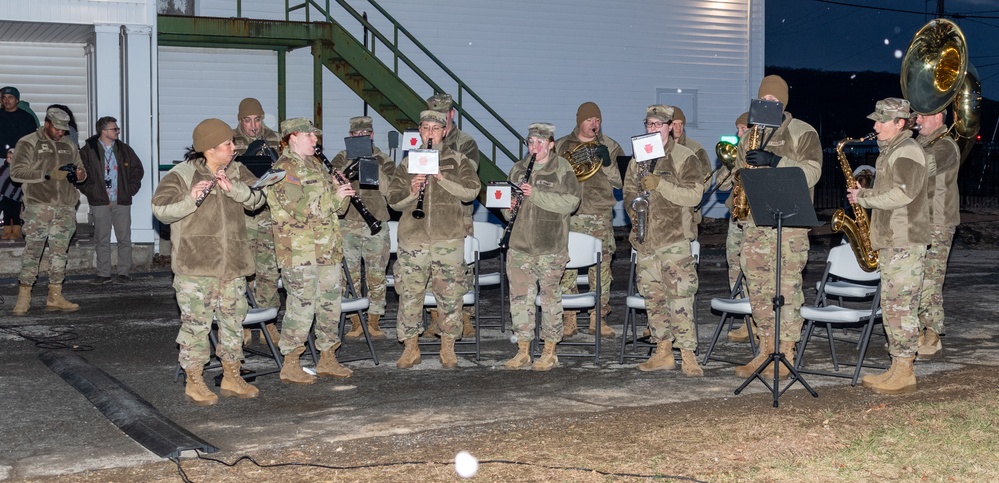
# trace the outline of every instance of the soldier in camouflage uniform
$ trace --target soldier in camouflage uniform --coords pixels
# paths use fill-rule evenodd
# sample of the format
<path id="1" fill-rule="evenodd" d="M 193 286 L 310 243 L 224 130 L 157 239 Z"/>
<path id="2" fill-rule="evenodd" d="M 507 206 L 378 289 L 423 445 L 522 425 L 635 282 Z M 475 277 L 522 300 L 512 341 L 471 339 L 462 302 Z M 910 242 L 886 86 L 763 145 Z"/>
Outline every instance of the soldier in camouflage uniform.
<path id="1" fill-rule="evenodd" d="M 242 164 L 232 161 L 235 155 L 231 128 L 220 119 L 207 119 L 194 128 L 192 146 L 182 162 L 169 171 L 159 183 L 152 199 L 153 214 L 163 223 L 171 224 L 171 267 L 174 273 L 174 285 L 181 314 L 181 326 L 177 339 L 180 349 L 178 359 L 186 374 L 185 396 L 197 405 L 212 405 L 219 399 L 207 388 L 202 377 L 203 367 L 210 357 L 208 336 L 214 319 L 218 326 L 218 355 L 223 365 L 222 396 L 257 397 L 259 390 L 244 381 L 239 372 L 242 358 L 240 331 L 248 310 L 245 277 L 253 273 L 253 262 L 247 242 L 243 211 L 256 209 L 266 202 L 262 192 L 249 188 L 256 178 Z"/>
<path id="2" fill-rule="evenodd" d="M 10 169 L 10 178 L 23 184 L 24 222 L 25 247 L 22 256 L 18 298 L 12 313 L 16 315 L 25 315 L 30 307 L 31 289 L 37 278 L 40 263 L 47 241 L 51 255 L 46 311 L 76 311 L 80 306 L 63 298 L 62 293 L 69 244 L 76 227 L 75 213 L 80 196 L 73 184 L 87 180 L 87 174 L 80 157 L 78 148 L 65 136 L 69 128 L 69 115 L 60 109 L 48 108 L 43 126 L 18 140 Z"/>
<path id="3" fill-rule="evenodd" d="M 756 226 L 751 213 L 746 218 L 738 221 L 744 233 L 741 255 L 741 265 L 745 276 L 753 317 L 759 329 L 760 349 L 758 355 L 747 364 L 736 368 L 738 377 L 748 377 L 765 362 L 774 349 L 774 338 L 779 336 L 779 350 L 793 365 L 795 344 L 799 340 L 803 320 L 800 315 L 800 308 L 805 299 L 802 290 L 802 271 L 807 261 L 809 245 L 807 228 L 784 228 L 782 233 L 780 286 L 780 292 L 788 302 L 781 311 L 780 334 L 775 334 L 775 315 L 771 299 L 777 293 L 776 272 L 777 234 L 775 228 Z M 770 139 L 766 146 L 747 147 L 748 138 L 753 131 L 748 131 L 740 140 L 737 151 L 736 169 L 764 169 L 772 167 L 794 167 L 802 170 L 811 195 L 814 196 L 814 187 L 821 175 L 822 153 L 820 141 L 817 132 L 805 122 L 795 119 L 785 109 L 782 123 L 771 136 L 772 127 L 767 129 Z M 786 109 L 788 101 L 788 86 L 780 76 L 770 75 L 762 80 L 758 95 L 760 99 L 781 102 Z M 787 377 L 788 371 L 780 364 L 780 377 Z"/>
<path id="4" fill-rule="evenodd" d="M 462 334 L 461 317 L 462 298 L 466 290 L 464 251 L 464 242 L 467 213 L 461 205 L 474 199 L 479 193 L 480 183 L 473 165 L 463 154 L 452 149 L 442 141 L 446 133 L 446 116 L 432 109 L 421 112 L 420 133 L 424 145 L 439 152 L 439 172 L 433 175 L 411 174 L 408 169 L 414 153 L 401 161 L 390 186 L 388 201 L 391 207 L 402 212 L 398 228 L 398 272 L 396 278 L 396 287 L 399 297 L 397 336 L 405 345 L 405 350 L 397 362 L 398 368 L 408 368 L 421 362 L 418 339 L 420 333 L 424 296 L 429 286 L 435 297 L 441 315 L 439 325 L 441 332 L 440 361 L 444 368 L 458 367 L 453 343 Z M 422 193 L 424 217 L 418 220 L 413 215 Z"/>
<path id="5" fill-rule="evenodd" d="M 246 225 L 250 247 L 254 259 L 255 273 L 252 280 L 252 292 L 258 307 L 265 308 L 280 308 L 280 299 L 278 293 L 279 274 L 276 259 L 273 232 L 273 223 L 267 204 L 255 210 L 246 212 Z M 237 156 L 246 154 L 247 148 L 255 141 L 262 140 L 266 142 L 272 157 L 276 160 L 276 151 L 280 146 L 280 139 L 275 132 L 262 123 L 265 115 L 259 100 L 253 98 L 245 98 L 240 102 L 237 117 L 239 124 L 232 132 Z M 274 343 L 279 344 L 280 336 L 275 325 L 272 321 L 266 327 Z M 244 343 L 248 344 L 251 339 L 251 329 L 244 329 L 243 335 Z"/>
<path id="6" fill-rule="evenodd" d="M 907 128 L 910 111 L 909 101 L 897 98 L 887 98 L 877 102 L 875 111 L 867 117 L 874 121 L 880 153 L 876 162 L 876 174 L 873 187 L 848 189 L 847 197 L 850 202 L 872 210 L 870 228 L 871 247 L 878 251 L 882 293 L 881 304 L 885 329 L 888 336 L 892 366 L 882 374 L 864 376 L 862 384 L 878 394 L 898 394 L 915 392 L 917 387 L 912 365 L 918 348 L 920 293 L 922 287 L 926 247 L 931 241 L 929 224 L 928 173 L 924 151 L 912 137 L 912 131 Z"/>
<path id="7" fill-rule="evenodd" d="M 744 237 L 743 229 L 731 215 L 726 238 L 726 251 L 729 285 L 730 290 L 735 289 L 735 285 L 741 271 L 740 260 L 741 248 Z M 730 191 L 733 186 L 729 168 L 723 165 L 717 174 L 716 179 L 720 181 L 726 180 L 719 188 L 720 191 Z M 745 324 L 727 334 L 728 339 L 734 342 L 748 342 L 749 338 L 748 328 Z M 737 136 L 741 138 L 748 130 L 748 112 L 744 112 L 735 121 Z M 733 199 L 730 195 L 724 203 L 731 213 Z M 753 320 L 750 318 L 747 323 Z"/>
<path id="8" fill-rule="evenodd" d="M 428 109 L 443 113 L 446 118 L 446 134 L 442 142 L 451 149 L 464 155 L 477 171 L 480 154 L 476 142 L 472 137 L 458 129 L 454 121 L 456 112 L 451 94 L 434 94 L 426 100 Z M 465 228 L 467 236 L 474 236 L 473 223 L 473 216 L 475 208 L 475 199 L 470 202 L 463 203 L 465 214 Z M 462 337 L 474 336 L 475 331 L 471 321 L 473 315 L 471 307 L 464 307 L 462 316 L 463 326 Z M 426 331 L 423 335 L 431 337 L 438 334 L 437 323 L 438 318 L 436 309 L 431 309 L 432 319 L 430 330 Z M 474 281 L 470 268 L 466 267 L 466 280 L 468 291 L 474 290 Z"/>
<path id="9" fill-rule="evenodd" d="M 579 207 L 570 220 L 570 230 L 591 235 L 602 241 L 602 260 L 599 267 L 590 267 L 589 280 L 591 287 L 595 282 L 594 270 L 600 269 L 601 285 L 601 315 L 604 322 L 601 326 L 601 337 L 614 337 L 614 331 L 607 322 L 610 308 L 611 264 L 616 245 L 614 236 L 611 211 L 616 203 L 613 189 L 623 189 L 622 178 L 618 165 L 613 161 L 625 154 L 617 142 L 601 133 L 601 111 L 594 102 L 585 102 L 579 106 L 576 116 L 577 127 L 569 134 L 557 140 L 555 148 L 558 155 L 568 160 L 573 149 L 583 143 L 594 142 L 598 144 L 595 153 L 601 159 L 602 167 L 591 177 L 581 183 L 583 196 Z M 563 293 L 578 293 L 576 282 L 577 270 L 566 270 L 561 282 Z M 565 311 L 564 316 L 564 337 L 571 337 L 577 333 L 576 311 Z M 596 332 L 596 313 L 590 315 L 590 333 Z"/>
<path id="10" fill-rule="evenodd" d="M 281 353 L 285 355 L 280 377 L 283 382 L 298 384 L 313 384 L 317 379 L 300 367 L 300 356 L 305 352 L 304 344 L 315 321 L 316 346 L 320 350 L 321 358 L 315 369 L 317 375 L 344 378 L 351 377 L 351 370 L 339 364 L 335 354 L 340 345 L 338 329 L 341 312 L 343 240 L 339 228 L 338 214 L 344 212 L 354 191 L 350 184 L 338 185 L 315 154 L 319 131 L 307 118 L 293 118 L 281 123 L 282 140 L 287 144 L 274 168 L 286 171 L 284 180 L 266 188 L 267 198 L 274 222 L 274 234 L 277 256 L 287 294 L 285 314 L 282 323 Z"/>
<path id="11" fill-rule="evenodd" d="M 511 319 L 518 346 L 518 353 L 504 365 L 507 369 L 516 370 L 531 366 L 530 345 L 534 335 L 535 317 L 535 300 L 540 288 L 542 319 L 541 338 L 545 341 L 543 354 L 533 365 L 533 370 L 546 371 L 557 365 L 556 345 L 563 337 L 560 279 L 569 259 L 568 248 L 569 217 L 578 206 L 581 195 L 581 188 L 568 161 L 558 156 L 554 150 L 554 125 L 546 123 L 534 123 L 529 126 L 527 140 L 528 152 L 535 157 L 530 179 L 524 180 L 527 168 L 532 162 L 529 157 L 519 161 L 511 169 L 508 180 L 519 185 L 523 195 L 522 200 L 503 213 L 509 220 L 512 210 L 517 210 L 517 216 L 511 232 L 507 254 L 507 271 L 510 289 Z"/>
<path id="12" fill-rule="evenodd" d="M 376 339 L 383 339 L 387 336 L 378 326 L 379 318 L 386 313 L 386 270 L 390 256 L 390 242 L 388 229 L 383 229 L 373 234 L 361 215 L 353 206 L 349 206 L 345 214 L 340 219 L 340 227 L 343 238 L 343 252 L 356 293 L 361 293 L 361 264 L 364 264 L 365 283 L 370 304 L 367 314 L 368 335 Z M 388 187 L 395 171 L 395 163 L 391 157 L 373 145 L 372 150 L 375 160 L 378 164 L 379 186 L 361 186 L 356 179 L 351 183 L 367 210 L 377 219 L 384 223 L 390 219 L 386 199 Z M 368 136 L 374 140 L 373 122 L 370 117 L 352 117 L 349 121 L 349 136 Z M 344 337 L 357 340 L 364 335 L 358 314 L 351 314 L 352 328 Z M 345 149 L 331 159 L 332 166 L 341 171 L 356 160 L 347 159 L 347 153 Z"/>
<path id="13" fill-rule="evenodd" d="M 945 110 L 935 114 L 919 114 L 916 120 L 920 127 L 917 141 L 925 150 L 929 172 L 928 187 L 930 217 L 932 225 L 931 244 L 926 253 L 924 268 L 924 279 L 921 290 L 919 312 L 920 323 L 918 360 L 930 360 L 941 354 L 942 346 L 940 336 L 944 330 L 944 314 L 942 290 L 946 274 L 947 263 L 956 227 L 960 222 L 959 203 L 959 194 L 957 182 L 960 165 L 960 151 L 954 140 L 945 134 L 946 128 L 944 121 L 946 114 Z"/>
<path id="14" fill-rule="evenodd" d="M 693 377 L 704 376 L 694 354 L 697 342 L 693 312 L 694 297 L 698 288 L 696 265 L 691 252 L 691 242 L 697 237 L 691 211 L 700 201 L 703 191 L 703 179 L 702 166 L 692 150 L 680 144 L 672 136 L 671 125 L 674 107 L 653 104 L 646 109 L 645 127 L 648 133 L 660 132 L 666 156 L 639 163 L 632 157 L 625 175 L 624 195 L 631 217 L 635 217 L 630 201 L 643 194 L 648 201 L 644 241 L 639 239 L 636 229 L 631 232 L 630 241 L 637 254 L 636 274 L 638 291 L 644 296 L 651 334 L 657 341 L 656 353 L 637 367 L 643 371 L 670 370 L 675 368 L 673 350 L 674 340 L 681 353 L 683 374 Z"/>
<path id="15" fill-rule="evenodd" d="M 668 106 L 673 108 L 672 135 L 676 143 L 686 147 L 695 153 L 700 168 L 702 172 L 701 177 L 702 181 L 712 172 L 712 164 L 707 152 L 700 143 L 686 135 L 685 128 L 686 119 L 682 110 L 676 106 Z M 694 211 L 694 207 L 690 207 L 691 213 L 693 220 L 696 240 L 698 226 L 702 220 L 702 215 L 700 211 Z M 707 190 L 708 186 L 702 183 L 702 193 Z"/>

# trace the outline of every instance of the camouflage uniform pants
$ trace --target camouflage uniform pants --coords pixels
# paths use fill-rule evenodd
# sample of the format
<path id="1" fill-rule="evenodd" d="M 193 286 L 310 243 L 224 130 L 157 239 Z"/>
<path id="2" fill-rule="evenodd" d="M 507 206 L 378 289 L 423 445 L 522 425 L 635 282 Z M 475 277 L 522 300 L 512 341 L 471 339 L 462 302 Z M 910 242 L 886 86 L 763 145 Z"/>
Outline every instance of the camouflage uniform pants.
<path id="1" fill-rule="evenodd" d="M 173 285 L 175 289 L 177 302 L 181 313 L 181 325 L 176 341 L 179 345 L 179 364 L 185 369 L 201 366 L 208 362 L 210 358 L 209 333 L 214 319 L 218 327 L 218 343 L 216 353 L 221 360 L 229 362 L 242 360 L 242 325 L 248 311 L 245 276 L 226 281 L 213 277 L 175 275 Z"/>
<path id="2" fill-rule="evenodd" d="M 441 333 L 457 338 L 462 334 L 462 320 L 461 309 L 463 296 L 466 292 L 464 252 L 464 239 L 458 239 L 411 246 L 400 246 L 398 252 L 398 272 L 395 278 L 399 299 L 397 322 L 397 338 L 401 341 L 418 336 L 423 329 L 422 318 L 424 297 L 429 287 L 436 299 L 438 310 L 442 317 L 438 320 Z"/>
<path id="3" fill-rule="evenodd" d="M 280 302 L 278 294 L 278 285 L 279 273 L 277 263 L 273 230 L 274 223 L 267 208 L 254 215 L 245 217 L 248 242 L 254 257 L 255 272 L 253 287 L 253 294 L 258 307 L 267 308 L 280 308 Z"/>
<path id="4" fill-rule="evenodd" d="M 37 278 L 41 260 L 47 240 L 50 254 L 49 284 L 60 284 L 64 281 L 70 241 L 76 229 L 75 208 L 32 204 L 25 206 L 24 223 L 25 248 L 23 252 L 19 282 L 24 285 L 33 285 Z"/>
<path id="5" fill-rule="evenodd" d="M 557 343 L 561 341 L 563 333 L 561 277 L 568 260 L 568 254 L 557 254 L 531 255 L 512 249 L 507 250 L 507 275 L 509 283 L 511 319 L 514 332 L 519 341 L 529 341 L 533 340 L 536 315 L 535 300 L 540 291 L 542 313 L 541 339 L 547 342 Z"/>
<path id="6" fill-rule="evenodd" d="M 698 289 L 698 277 L 688 241 L 662 247 L 647 255 L 638 254 L 636 280 L 639 293 L 645 298 L 649 326 L 653 337 L 662 340 L 675 340 L 674 346 L 684 350 L 697 350 L 697 341 L 693 313 L 694 297 Z"/>
<path id="7" fill-rule="evenodd" d="M 882 287 L 882 296 L 881 303 L 884 325 L 889 341 L 889 353 L 895 357 L 915 357 L 918 347 L 918 333 L 920 328 L 918 314 L 920 291 L 923 280 L 924 260 L 926 253 L 926 247 L 921 245 L 912 247 L 884 249 L 879 250 L 879 265 Z"/>
<path id="8" fill-rule="evenodd" d="M 579 232 L 593 236 L 602 241 L 602 260 L 599 266 L 601 283 L 601 314 L 604 318 L 612 311 L 609 302 L 611 292 L 610 288 L 612 279 L 611 270 L 612 258 L 616 247 L 611 217 L 599 215 L 575 215 L 570 218 L 570 231 Z M 567 294 L 579 292 L 576 284 L 577 270 L 566 270 L 561 281 L 562 292 Z M 595 285 L 595 273 L 596 267 L 591 267 L 588 272 L 589 284 L 592 290 Z"/>
<path id="9" fill-rule="evenodd" d="M 315 320 L 316 348 L 321 351 L 328 350 L 340 341 L 338 329 L 341 315 L 342 273 L 342 266 L 338 263 L 331 265 L 311 265 L 286 268 L 282 271 L 284 286 L 287 293 L 285 313 L 282 323 L 281 338 L 279 344 L 282 354 L 287 354 L 304 345 Z"/>
<path id="10" fill-rule="evenodd" d="M 776 258 L 777 232 L 774 228 L 743 225 L 744 237 L 741 254 L 742 269 L 745 275 L 753 316 L 762 335 L 774 336 L 775 318 L 772 299 L 776 293 Z M 802 290 L 802 271 L 807 261 L 809 245 L 807 234 L 809 229 L 799 228 L 785 228 L 782 234 L 781 284 L 780 291 L 786 302 L 781 309 L 781 325 L 780 340 L 797 342 L 800 338 L 801 328 L 803 321 L 799 310 L 805 299 Z"/>
<path id="11" fill-rule="evenodd" d="M 734 288 L 741 270 L 740 257 L 744 234 L 743 228 L 736 221 L 730 221 L 726 239 L 726 254 L 728 266 L 728 272 L 729 286 L 730 290 Z"/>
<path id="12" fill-rule="evenodd" d="M 369 313 L 383 315 L 386 307 L 386 271 L 390 256 L 390 243 L 389 234 L 387 229 L 380 230 L 377 234 L 371 235 L 370 230 L 364 222 L 342 219 L 340 224 L 343 241 L 343 254 L 350 271 L 350 276 L 357 294 L 361 294 L 361 267 L 363 262 L 367 295 L 370 302 Z"/>
<path id="13" fill-rule="evenodd" d="M 920 329 L 928 328 L 941 335 L 944 330 L 944 314 L 942 288 L 945 280 L 947 264 L 956 227 L 950 227 L 934 225 L 932 233 L 931 244 L 925 256 L 923 282 L 921 289 L 919 309 L 918 313 L 920 325 Z"/>

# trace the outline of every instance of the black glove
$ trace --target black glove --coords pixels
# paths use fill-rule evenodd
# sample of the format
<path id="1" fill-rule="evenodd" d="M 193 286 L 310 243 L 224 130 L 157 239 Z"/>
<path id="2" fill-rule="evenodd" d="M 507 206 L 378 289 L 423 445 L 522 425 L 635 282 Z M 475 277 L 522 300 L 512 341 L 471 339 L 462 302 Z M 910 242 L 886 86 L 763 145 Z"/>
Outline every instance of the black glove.
<path id="1" fill-rule="evenodd" d="M 749 165 L 758 167 L 763 166 L 776 167 L 781 160 L 783 158 L 769 151 L 761 150 L 751 150 L 746 153 L 746 161 Z"/>
<path id="2" fill-rule="evenodd" d="M 607 147 L 603 145 L 600 145 L 594 149 L 594 154 L 602 160 L 602 165 L 605 167 L 610 166 L 612 162 L 609 151 Z"/>

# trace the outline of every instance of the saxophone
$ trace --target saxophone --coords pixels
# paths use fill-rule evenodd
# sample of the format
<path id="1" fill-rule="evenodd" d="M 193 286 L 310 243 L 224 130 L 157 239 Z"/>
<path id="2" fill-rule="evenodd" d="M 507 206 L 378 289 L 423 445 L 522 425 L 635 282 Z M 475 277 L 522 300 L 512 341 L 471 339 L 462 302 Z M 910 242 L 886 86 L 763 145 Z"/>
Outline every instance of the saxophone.
<path id="1" fill-rule="evenodd" d="M 636 240 L 640 243 L 644 243 L 647 231 L 647 219 L 649 207 L 649 199 L 651 195 L 649 191 L 640 190 L 637 196 L 630 202 L 629 206 L 634 214 L 633 221 L 634 230 L 636 231 Z M 639 171 L 638 174 L 639 186 L 641 183 L 641 179 L 652 173 L 659 158 L 643 162 L 636 162 Z"/>
<path id="2" fill-rule="evenodd" d="M 878 252 L 871 248 L 869 220 L 866 210 L 857 203 L 851 203 L 854 219 L 850 218 L 842 208 L 838 210 L 833 214 L 831 227 L 834 232 L 843 232 L 852 248 L 860 266 L 865 272 L 872 272 L 878 269 L 879 261 Z M 853 189 L 859 187 L 853 175 L 852 169 L 843 151 L 844 146 L 851 143 L 867 141 L 876 137 L 876 133 L 872 133 L 860 138 L 845 138 L 836 145 L 836 151 L 840 166 L 845 176 L 847 188 Z"/>
<path id="3" fill-rule="evenodd" d="M 733 187 L 731 195 L 733 198 L 733 205 L 731 211 L 731 217 L 735 220 L 742 220 L 747 218 L 749 213 L 749 206 L 745 191 L 742 186 L 740 173 L 737 170 L 734 174 Z M 746 139 L 746 144 L 745 151 L 760 149 L 763 137 L 763 128 L 758 125 L 754 125 L 750 130 Z M 755 167 L 746 165 L 746 168 L 755 169 Z"/>

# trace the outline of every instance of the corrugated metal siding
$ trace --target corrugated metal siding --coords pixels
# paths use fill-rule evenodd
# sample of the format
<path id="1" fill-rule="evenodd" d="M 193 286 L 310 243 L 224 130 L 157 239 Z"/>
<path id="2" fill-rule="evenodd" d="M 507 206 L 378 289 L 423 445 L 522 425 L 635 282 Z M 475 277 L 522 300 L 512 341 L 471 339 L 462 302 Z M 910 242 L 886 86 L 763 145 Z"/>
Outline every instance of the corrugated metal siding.
<path id="1" fill-rule="evenodd" d="M 156 10 L 156 0 L 3 0 L 0 4 L 5 20 L 76 24 L 112 23 L 123 24 L 140 24 L 147 25 L 153 22 Z"/>
<path id="2" fill-rule="evenodd" d="M 73 111 L 80 133 L 81 142 L 90 131 L 87 95 L 87 70 L 84 46 L 79 44 L 0 42 L 0 65 L 18 67 L 11 69 L 4 69 L 2 85 L 12 85 L 19 89 L 22 100 L 29 102 L 41 122 L 44 118 L 46 107 L 51 104 L 64 104 Z"/>

